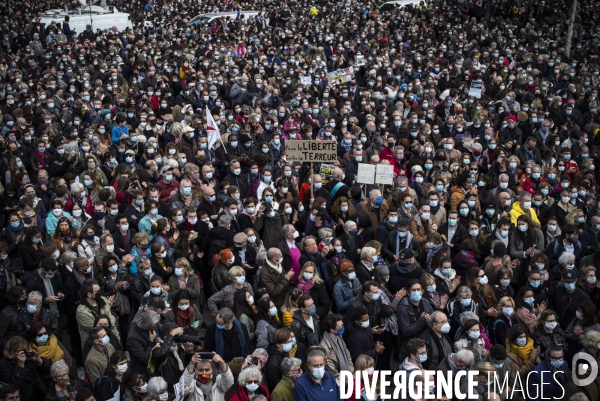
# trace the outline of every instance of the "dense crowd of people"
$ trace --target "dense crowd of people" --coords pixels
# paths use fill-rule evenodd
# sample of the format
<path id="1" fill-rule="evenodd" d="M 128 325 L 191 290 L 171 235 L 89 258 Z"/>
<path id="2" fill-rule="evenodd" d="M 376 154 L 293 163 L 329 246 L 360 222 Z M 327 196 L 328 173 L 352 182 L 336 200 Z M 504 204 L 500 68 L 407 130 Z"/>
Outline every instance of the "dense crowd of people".
<path id="1" fill-rule="evenodd" d="M 130 15 L 134 28 L 78 31 L 67 18 L 46 24 L 38 16 L 46 10 L 66 7 L 56 1 L 25 1 L 0 3 L 0 348 L 0 400 L 289 401 L 340 400 L 340 372 L 406 371 L 420 386 L 428 372 L 477 371 L 476 400 L 486 401 L 550 397 L 594 401 L 600 396 L 600 378 L 578 385 L 593 369 L 571 371 L 575 353 L 600 362 L 600 280 L 600 187 L 595 163 L 600 161 L 598 94 L 600 86 L 600 8 L 597 2 L 540 1 L 426 1 L 405 7 L 365 1 L 304 3 L 155 1 L 110 3 Z M 286 144 L 305 140 L 334 141 L 338 158 L 331 164 L 287 161 Z M 358 183 L 359 170 L 363 164 L 394 166 L 393 185 Z M 363 382 L 352 383 L 352 398 L 371 401 L 384 395 L 378 385 L 373 398 Z M 229 11 L 234 14 L 207 22 L 190 23 L 195 15 Z M 510 388 L 494 389 L 489 374 L 510 382 Z M 327 74 L 347 68 L 341 81 Z"/>

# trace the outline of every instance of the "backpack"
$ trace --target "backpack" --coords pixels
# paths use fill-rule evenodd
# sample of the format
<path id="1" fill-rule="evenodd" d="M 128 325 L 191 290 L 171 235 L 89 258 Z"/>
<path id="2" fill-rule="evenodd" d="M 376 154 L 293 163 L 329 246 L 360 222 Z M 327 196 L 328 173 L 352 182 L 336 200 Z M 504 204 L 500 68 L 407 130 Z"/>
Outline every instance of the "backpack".
<path id="1" fill-rule="evenodd" d="M 96 380 L 93 385 L 93 393 L 95 398 L 100 399 L 101 397 L 101 384 L 103 380 L 103 379 L 107 379 L 107 376 L 102 376 Z M 111 391 L 113 391 L 113 384 L 111 381 Z"/>

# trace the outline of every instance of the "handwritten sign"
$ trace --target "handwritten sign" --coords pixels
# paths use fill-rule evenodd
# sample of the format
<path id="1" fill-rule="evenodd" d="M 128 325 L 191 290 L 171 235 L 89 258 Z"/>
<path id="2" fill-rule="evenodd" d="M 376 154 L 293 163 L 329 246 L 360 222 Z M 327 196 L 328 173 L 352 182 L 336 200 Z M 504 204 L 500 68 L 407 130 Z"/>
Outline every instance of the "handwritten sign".
<path id="1" fill-rule="evenodd" d="M 352 67 L 346 68 L 327 73 L 327 79 L 329 84 L 332 85 L 343 84 L 351 81 L 354 77 L 354 72 Z"/>
<path id="2" fill-rule="evenodd" d="M 311 85 L 312 81 L 311 77 L 309 76 L 301 76 L 300 79 L 300 83 L 304 85 Z"/>
<path id="3" fill-rule="evenodd" d="M 471 83 L 470 90 L 469 88 L 468 96 L 472 96 L 477 98 L 481 98 L 482 93 L 483 81 L 481 80 L 473 80 Z"/>
<path id="4" fill-rule="evenodd" d="M 375 184 L 374 177 L 375 179 L 376 166 L 374 165 L 363 163 L 358 163 L 358 171 L 356 181 L 357 183 L 366 184 Z"/>
<path id="5" fill-rule="evenodd" d="M 392 185 L 394 178 L 394 166 L 390 165 L 385 165 L 379 164 L 376 169 L 375 182 L 379 184 Z"/>
<path id="6" fill-rule="evenodd" d="M 360 54 L 357 54 L 356 57 L 356 62 L 358 66 L 364 66 L 366 65 L 365 56 Z"/>
<path id="7" fill-rule="evenodd" d="M 305 140 L 300 140 L 296 141 L 286 141 L 286 160 L 289 162 L 293 162 L 297 161 L 302 162 L 334 162 L 337 158 L 337 143 L 333 141 Z"/>

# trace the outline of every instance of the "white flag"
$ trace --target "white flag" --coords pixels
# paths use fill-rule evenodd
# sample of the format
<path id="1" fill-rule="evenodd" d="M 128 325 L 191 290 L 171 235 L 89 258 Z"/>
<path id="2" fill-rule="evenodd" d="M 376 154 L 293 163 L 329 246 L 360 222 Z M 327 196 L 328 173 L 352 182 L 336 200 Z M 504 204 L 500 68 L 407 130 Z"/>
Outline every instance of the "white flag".
<path id="1" fill-rule="evenodd" d="M 208 144 L 208 149 L 212 149 L 213 145 L 220 139 L 220 131 L 209 110 L 207 105 L 206 107 L 206 113 L 207 127 L 206 125 Z"/>

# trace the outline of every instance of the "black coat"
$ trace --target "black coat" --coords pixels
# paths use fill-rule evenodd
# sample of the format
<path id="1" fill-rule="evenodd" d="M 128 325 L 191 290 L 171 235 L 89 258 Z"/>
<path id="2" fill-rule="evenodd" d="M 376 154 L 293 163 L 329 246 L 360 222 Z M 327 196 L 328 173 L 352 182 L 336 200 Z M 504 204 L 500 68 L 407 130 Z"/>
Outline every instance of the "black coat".
<path id="1" fill-rule="evenodd" d="M 120 230 L 116 230 L 112 235 L 114 242 L 115 247 L 114 252 L 120 260 L 124 255 L 129 254 L 132 247 L 131 240 L 137 231 L 130 228 L 127 236 L 128 240 L 126 246 L 125 243 L 124 238 Z M 123 248 L 124 252 L 121 251 Z"/>
<path id="2" fill-rule="evenodd" d="M 51 328 L 52 332 L 58 339 L 62 339 L 62 328 L 59 323 L 58 317 L 54 312 L 42 307 L 40 315 L 37 321 L 41 322 L 45 324 Z M 16 335 L 25 336 L 25 333 L 34 322 L 31 315 L 25 310 L 19 314 L 17 318 L 17 322 Z"/>
<path id="3" fill-rule="evenodd" d="M 245 252 L 245 262 L 253 268 L 250 270 L 246 270 L 246 276 L 253 276 L 256 274 L 258 267 L 256 263 L 256 249 L 252 246 L 247 246 Z M 235 258 L 234 265 L 242 266 L 242 262 L 239 250 L 235 246 L 230 248 Z"/>
<path id="4" fill-rule="evenodd" d="M 149 280 L 142 271 L 139 271 L 134 277 L 131 284 L 131 295 L 132 311 L 137 311 L 139 308 L 141 303 L 141 299 L 144 294 L 150 290 L 150 282 Z"/>
<path id="5" fill-rule="evenodd" d="M 363 237 L 359 235 L 353 237 L 354 243 L 354 248 L 352 251 L 349 245 L 349 239 L 348 234 L 344 234 L 338 238 L 341 240 L 343 249 L 345 250 L 344 252 L 347 258 L 355 263 L 360 259 L 360 254 L 358 251 L 364 247 L 365 243 Z"/>
<path id="6" fill-rule="evenodd" d="M 455 257 L 458 252 L 462 241 L 465 237 L 467 233 L 467 229 L 465 229 L 463 225 L 457 223 L 455 234 L 450 242 L 453 246 L 451 249 L 451 257 Z M 448 239 L 448 231 L 449 227 L 447 222 L 442 224 L 441 224 L 437 231 L 439 234 L 443 235 Z"/>
<path id="7" fill-rule="evenodd" d="M 367 281 L 372 280 L 372 275 L 373 277 L 374 271 L 370 272 L 361 260 L 357 263 L 354 265 L 355 269 L 356 275 L 362 285 L 363 284 Z"/>
<path id="8" fill-rule="evenodd" d="M 230 267 L 226 265 L 219 263 L 213 268 L 211 280 L 212 293 L 214 294 L 218 292 L 230 283 L 229 276 L 228 272 Z"/>
<path id="9" fill-rule="evenodd" d="M 231 355 L 221 355 L 221 356 L 227 364 L 234 358 L 238 357 L 245 358 L 246 355 L 241 354 L 244 348 L 244 344 L 240 344 L 236 323 L 231 330 L 233 330 L 231 347 Z M 208 352 L 217 351 L 215 337 L 217 334 L 217 330 L 216 323 L 212 323 L 207 329 L 205 335 L 205 341 L 203 351 Z M 246 342 L 245 347 L 250 350 L 250 341 L 247 327 L 242 323 L 240 321 L 241 328 Z"/>
<path id="10" fill-rule="evenodd" d="M 168 283 L 169 279 L 172 274 L 173 273 L 170 273 L 161 266 L 157 259 L 153 255 L 150 259 L 152 269 L 154 274 L 158 275 L 162 278 L 165 283 Z M 163 260 L 167 268 L 173 266 L 170 266 L 169 258 L 165 257 Z"/>
<path id="11" fill-rule="evenodd" d="M 155 344 L 154 342 L 149 342 L 148 333 L 144 331 L 136 325 L 132 325 L 127 337 L 126 345 L 130 356 L 130 365 L 129 370 L 134 373 L 141 373 L 150 377 L 147 366 L 151 351 Z"/>
<path id="12" fill-rule="evenodd" d="M 309 326 L 303 316 L 301 310 L 296 310 L 293 315 L 291 326 L 291 329 L 294 333 L 297 343 L 301 343 L 307 347 L 314 346 L 318 345 L 320 341 L 320 333 L 318 321 L 315 314 L 313 316 L 313 320 L 314 330 Z"/>
<path id="13" fill-rule="evenodd" d="M 365 328 L 359 326 L 353 321 L 346 326 L 347 329 L 344 337 L 353 361 L 355 361 L 360 355 L 364 354 L 373 358 L 373 359 L 377 359 L 377 353 L 375 350 L 375 340 L 372 332 L 371 327 Z"/>
<path id="14" fill-rule="evenodd" d="M 318 284 L 314 284 L 310 291 L 310 295 L 313 300 L 315 304 L 316 310 L 316 315 L 318 315 L 322 321 L 324 317 L 328 314 L 331 308 L 331 300 L 327 292 L 326 283 L 325 282 Z"/>
<path id="15" fill-rule="evenodd" d="M 43 278 L 39 275 L 37 271 L 33 271 L 31 275 L 29 275 L 25 284 L 27 288 L 28 292 L 34 291 L 38 291 L 42 294 L 43 298 L 42 305 L 46 308 L 50 307 L 49 306 L 45 299 L 48 295 L 44 283 Z M 53 278 L 50 280 L 53 290 L 55 296 L 59 293 L 64 293 L 62 280 L 60 274 L 54 274 Z M 62 303 L 58 303 L 59 307 L 62 307 Z"/>
<path id="16" fill-rule="evenodd" d="M 397 240 L 397 230 L 393 230 L 395 231 L 391 231 L 389 235 L 383 244 L 382 243 L 381 256 L 387 261 L 394 261 L 393 257 L 397 254 L 396 250 Z M 420 243 L 411 234 L 410 239 L 410 243 L 407 247 L 405 244 L 400 243 L 400 250 L 407 248 L 411 249 L 416 254 L 418 254 L 420 249 Z"/>
<path id="17" fill-rule="evenodd" d="M 408 264 L 402 262 L 400 263 L 389 266 L 390 274 L 389 280 L 386 286 L 392 294 L 396 294 L 396 292 L 403 288 L 408 289 L 408 283 L 412 280 L 420 280 L 421 275 L 425 273 L 418 263 Z"/>
<path id="18" fill-rule="evenodd" d="M 23 400 L 32 400 L 36 399 L 41 400 L 46 392 L 46 388 L 43 377 L 50 374 L 51 361 L 46 359 L 42 359 L 43 363 L 40 367 L 36 362 L 30 360 L 26 361 L 24 367 L 22 368 L 12 361 L 4 357 L 0 361 L 0 376 L 3 382 L 16 385 L 19 389 L 19 393 Z"/>
<path id="19" fill-rule="evenodd" d="M 81 285 L 75 275 L 79 273 L 72 271 L 65 281 L 63 286 L 65 298 L 63 304 L 64 302 L 64 309 L 69 317 L 69 321 L 76 319 L 76 311 L 79 304 L 80 294 Z M 87 277 L 83 280 L 87 279 Z"/>
<path id="20" fill-rule="evenodd" d="M 584 301 L 590 301 L 590 298 L 587 293 L 576 286 L 575 290 L 566 309 L 563 314 L 561 305 L 567 294 L 564 285 L 561 285 L 555 288 L 552 298 L 552 303 L 548 306 L 557 313 L 561 328 L 565 330 L 576 316 L 577 307 Z"/>

